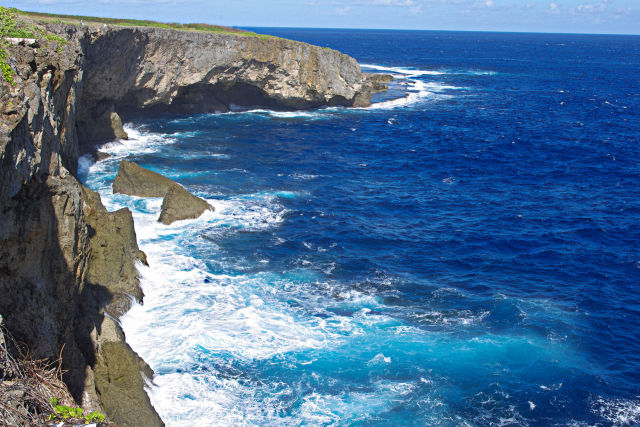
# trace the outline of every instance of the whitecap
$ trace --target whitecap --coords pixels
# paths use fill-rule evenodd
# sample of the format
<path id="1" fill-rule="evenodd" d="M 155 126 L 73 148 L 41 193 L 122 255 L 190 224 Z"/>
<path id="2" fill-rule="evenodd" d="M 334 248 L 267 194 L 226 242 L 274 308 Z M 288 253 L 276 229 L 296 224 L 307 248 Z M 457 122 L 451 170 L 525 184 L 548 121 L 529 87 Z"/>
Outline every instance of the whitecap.
<path id="1" fill-rule="evenodd" d="M 391 359 L 390 357 L 386 357 L 383 353 L 379 353 L 367 362 L 367 365 L 372 366 L 370 365 L 375 365 L 383 363 L 385 364 L 389 364 L 391 363 Z"/>
<path id="2" fill-rule="evenodd" d="M 100 150 L 109 154 L 116 159 L 124 158 L 130 156 L 157 152 L 163 145 L 176 143 L 176 139 L 163 134 L 145 131 L 141 128 L 134 127 L 130 122 L 123 126 L 128 135 L 128 139 L 120 139 L 108 143 L 100 147 Z"/>
<path id="3" fill-rule="evenodd" d="M 425 75 L 432 75 L 437 76 L 446 74 L 445 72 L 432 70 L 423 70 L 417 69 L 410 67 L 393 67 L 383 66 L 371 64 L 360 64 L 361 68 L 369 69 L 373 70 L 386 72 L 395 74 L 399 77 L 417 77 Z"/>
<path id="4" fill-rule="evenodd" d="M 315 179 L 319 177 L 319 175 L 315 174 L 314 174 L 295 173 L 293 174 L 289 175 L 295 179 L 300 180 L 310 180 Z"/>
<path id="5" fill-rule="evenodd" d="M 615 426 L 627 426 L 640 424 L 640 395 L 637 400 L 631 399 L 623 399 L 619 398 L 615 399 L 599 397 L 592 402 L 591 407 L 592 412 L 596 414 L 606 421 Z"/>
<path id="6" fill-rule="evenodd" d="M 78 174 L 81 176 L 86 176 L 89 172 L 91 167 L 95 162 L 93 157 L 91 154 L 87 154 L 80 157 L 79 156 L 78 163 Z"/>

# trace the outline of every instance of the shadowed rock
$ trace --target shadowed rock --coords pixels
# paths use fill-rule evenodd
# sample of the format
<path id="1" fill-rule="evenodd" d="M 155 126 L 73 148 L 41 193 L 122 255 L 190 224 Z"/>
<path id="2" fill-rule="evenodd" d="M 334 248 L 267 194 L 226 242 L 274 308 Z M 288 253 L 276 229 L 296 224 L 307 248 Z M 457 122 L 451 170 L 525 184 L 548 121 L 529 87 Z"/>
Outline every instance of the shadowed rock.
<path id="1" fill-rule="evenodd" d="M 111 294 L 111 300 L 105 309 L 111 316 L 118 317 L 128 311 L 131 305 L 131 297 L 141 303 L 144 295 L 140 286 L 135 261 L 139 260 L 146 264 L 146 255 L 138 249 L 132 214 L 127 207 L 114 212 L 108 212 L 101 203 L 99 194 L 83 186 L 82 188 L 85 205 L 85 217 L 90 230 L 91 252 L 85 280 L 89 283 L 103 285 Z"/>
<path id="2" fill-rule="evenodd" d="M 102 326 L 102 338 L 99 343 L 99 349 L 95 367 L 95 386 L 106 412 L 117 425 L 123 427 L 135 427 L 143 425 L 152 427 L 165 425 L 154 410 L 144 389 L 145 381 L 143 374 L 149 379 L 154 374 L 151 369 L 131 348 L 124 340 L 121 329 L 112 319 L 105 317 Z"/>
<path id="3" fill-rule="evenodd" d="M 324 105 L 367 106 L 372 93 L 383 88 L 384 82 L 364 76 L 354 59 L 333 50 L 281 39 L 176 31 L 153 28 L 111 28 L 48 24 L 48 28 L 69 41 L 57 47 L 48 45 L 43 39 L 37 41 L 41 46 L 35 50 L 31 41 L 18 41 L 5 47 L 15 85 L 0 78 L 0 283 L 0 309 L 8 330 L 29 347 L 34 357 L 55 360 L 62 354 L 65 381 L 77 402 L 87 410 L 101 410 L 118 425 L 162 426 L 145 393 L 142 372 L 153 374 L 124 341 L 124 333 L 108 314 L 117 316 L 128 308 L 129 298 L 142 299 L 134 264 L 136 259 L 145 259 L 136 244 L 131 213 L 125 209 L 110 214 L 102 205 L 97 194 L 83 188 L 75 178 L 81 145 L 91 149 L 92 143 L 126 137 L 119 114 L 167 112 L 178 113 L 227 111 L 233 104 L 288 109 L 313 108 Z M 169 179 L 124 161 L 114 185 L 114 192 L 149 197 L 165 197 L 161 222 L 197 217 L 210 206 Z"/>

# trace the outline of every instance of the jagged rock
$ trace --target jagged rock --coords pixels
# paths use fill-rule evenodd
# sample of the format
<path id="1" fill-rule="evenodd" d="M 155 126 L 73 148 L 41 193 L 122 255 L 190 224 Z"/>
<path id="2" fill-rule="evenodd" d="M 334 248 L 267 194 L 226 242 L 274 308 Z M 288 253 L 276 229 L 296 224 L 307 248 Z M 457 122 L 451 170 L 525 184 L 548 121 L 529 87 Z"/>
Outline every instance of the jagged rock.
<path id="1" fill-rule="evenodd" d="M 164 424 L 153 408 L 144 389 L 146 384 L 141 372 L 153 373 L 146 363 L 134 352 L 126 342 L 117 335 L 112 339 L 105 339 L 100 343 L 95 368 L 95 383 L 97 392 L 110 419 L 120 427 L 157 426 L 164 426 Z M 107 323 L 114 321 L 105 317 L 104 329 L 109 329 Z M 113 324 L 110 328 L 120 331 L 119 326 Z"/>
<path id="2" fill-rule="evenodd" d="M 179 185 L 169 188 L 164 198 L 161 209 L 161 213 L 158 221 L 167 225 L 179 220 L 190 219 L 194 219 L 200 217 L 205 211 L 213 209 L 206 201 L 193 195 Z"/>
<path id="3" fill-rule="evenodd" d="M 118 173 L 114 180 L 112 187 L 114 193 L 120 193 L 128 195 L 143 197 L 164 197 L 170 187 L 177 185 L 174 181 L 159 174 L 142 167 L 133 162 L 122 160 L 118 168 Z"/>
<path id="4" fill-rule="evenodd" d="M 105 160 L 111 158 L 112 156 L 111 154 L 101 151 L 96 151 L 95 156 L 94 154 L 94 159 L 96 162 Z"/>
<path id="5" fill-rule="evenodd" d="M 127 207 L 114 212 L 108 212 L 101 203 L 99 194 L 83 187 L 83 194 L 85 202 L 85 218 L 90 231 L 91 253 L 85 278 L 86 282 L 90 284 L 95 284 L 105 287 L 110 296 L 109 302 L 105 309 L 111 316 L 118 317 L 128 311 L 131 305 L 131 297 L 141 303 L 144 295 L 140 286 L 135 261 L 139 260 L 146 264 L 146 255 L 138 248 L 132 213 Z"/>
<path id="6" fill-rule="evenodd" d="M 102 206 L 96 193 L 84 191 L 72 174 L 76 172 L 79 149 L 76 121 L 77 94 L 81 88 L 83 56 L 80 42 L 71 28 L 70 39 L 61 52 L 43 47 L 37 50 L 21 45 L 7 47 L 15 73 L 13 86 L 0 77 L 0 244 L 0 312 L 4 317 L 7 330 L 28 347 L 33 358 L 55 360 L 62 354 L 64 379 L 76 401 L 91 410 L 101 410 L 110 418 L 111 414 L 103 408 L 110 403 L 97 394 L 94 368 L 101 353 L 99 345 L 103 340 L 104 309 L 119 314 L 126 306 L 116 298 L 124 292 L 141 297 L 133 262 L 142 255 L 137 248 L 130 215 L 126 212 L 108 213 Z M 129 419 L 130 425 L 155 425 L 158 418 L 150 404 Z M 103 266 L 113 261 L 114 272 Z M 143 386 L 138 383 L 136 393 L 144 393 Z"/>
<path id="7" fill-rule="evenodd" d="M 241 105 L 261 105 L 293 109 L 318 107 L 324 105 L 336 105 L 353 106 L 357 94 L 370 89 L 368 82 L 354 59 L 337 51 L 281 38 L 179 31 L 148 27 L 89 29 L 87 35 L 88 43 L 83 102 L 92 105 L 109 100 L 119 107 L 148 108 L 160 106 L 182 112 L 226 110 L 231 103 Z"/>
<path id="8" fill-rule="evenodd" d="M 122 120 L 118 113 L 114 111 L 114 105 L 102 102 L 93 107 L 91 111 L 84 114 L 80 114 L 79 126 L 80 134 L 80 139 L 87 142 L 94 141 L 98 142 L 105 141 L 109 141 L 117 139 L 128 139 L 128 135 L 123 128 Z"/>
<path id="9" fill-rule="evenodd" d="M 82 292 L 84 274 L 89 252 L 88 231 L 84 222 L 80 189 L 76 180 L 68 174 L 64 178 L 49 176 L 45 182 L 33 179 L 9 200 L 5 200 L 0 211 L 0 309 L 5 319 L 7 328 L 19 341 L 26 344 L 35 359 L 48 358 L 55 361 L 63 348 L 63 368 L 67 370 L 65 380 L 76 397 L 81 395 L 86 359 L 80 348 L 81 334 L 76 335 L 77 303 Z"/>
<path id="10" fill-rule="evenodd" d="M 389 83 L 393 80 L 393 76 L 386 74 L 367 74 L 366 77 L 370 85 L 373 92 L 378 92 L 385 91 L 387 88 Z"/>
<path id="11" fill-rule="evenodd" d="M 180 31 L 148 27 L 123 28 L 113 27 L 106 28 L 85 27 L 83 38 L 86 42 L 83 94 L 79 120 L 82 142 L 98 142 L 115 138 L 105 114 L 114 110 L 120 114 L 149 112 L 194 113 L 228 111 L 231 105 L 260 106 L 278 109 L 303 109 L 324 106 L 368 106 L 373 92 L 386 89 L 381 80 L 372 81 L 363 73 L 354 59 L 337 51 L 281 38 Z M 62 32 L 64 27 L 54 27 L 55 31 Z"/>

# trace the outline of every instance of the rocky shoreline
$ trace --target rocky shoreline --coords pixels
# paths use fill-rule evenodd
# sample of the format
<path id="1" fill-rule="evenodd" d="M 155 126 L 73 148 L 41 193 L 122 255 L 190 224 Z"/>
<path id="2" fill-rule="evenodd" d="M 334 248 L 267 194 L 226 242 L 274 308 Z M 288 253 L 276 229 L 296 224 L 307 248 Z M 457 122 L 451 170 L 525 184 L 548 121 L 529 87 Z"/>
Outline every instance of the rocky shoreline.
<path id="1" fill-rule="evenodd" d="M 74 399 L 87 410 L 99 410 L 118 426 L 163 425 L 143 389 L 154 373 L 128 345 L 117 320 L 135 301 L 144 301 L 135 263 L 147 261 L 137 245 L 132 215 L 128 208 L 108 213 L 96 193 L 84 187 L 77 179 L 78 156 L 102 142 L 126 137 L 121 120 L 140 114 L 228 111 L 233 105 L 258 106 L 280 109 L 312 108 L 326 105 L 367 106 L 374 92 L 386 89 L 385 78 L 363 74 L 355 60 L 339 52 L 289 40 L 135 27 L 81 26 L 43 23 L 49 33 L 64 37 L 66 43 L 52 43 L 43 38 L 27 43 L 15 43 L 7 47 L 14 85 L 0 78 L 0 296 L 0 311 L 8 331 L 28 347 L 34 358 L 54 360 L 61 354 L 66 383 Z M 198 216 L 206 207 L 176 184 L 163 188 L 168 213 L 162 222 L 184 219 L 170 207 L 188 200 L 197 207 L 187 217 Z"/>

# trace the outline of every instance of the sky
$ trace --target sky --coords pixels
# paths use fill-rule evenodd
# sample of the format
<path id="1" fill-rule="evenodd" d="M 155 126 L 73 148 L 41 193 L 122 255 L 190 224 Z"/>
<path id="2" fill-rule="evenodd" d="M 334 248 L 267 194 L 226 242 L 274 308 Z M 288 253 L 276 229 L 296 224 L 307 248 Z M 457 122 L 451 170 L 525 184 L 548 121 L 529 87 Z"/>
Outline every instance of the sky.
<path id="1" fill-rule="evenodd" d="M 0 4 L 24 10 L 68 14 L 156 20 L 166 22 L 194 22 L 243 27 L 293 27 L 446 30 L 496 31 L 574 33 L 640 34 L 640 0 L 276 0 L 95 0 L 91 2 L 84 0 L 0 0 Z"/>

